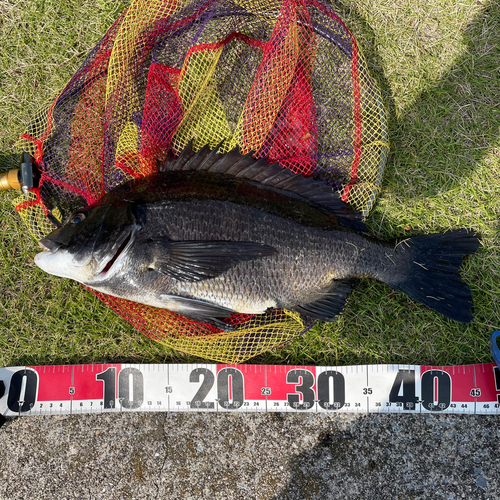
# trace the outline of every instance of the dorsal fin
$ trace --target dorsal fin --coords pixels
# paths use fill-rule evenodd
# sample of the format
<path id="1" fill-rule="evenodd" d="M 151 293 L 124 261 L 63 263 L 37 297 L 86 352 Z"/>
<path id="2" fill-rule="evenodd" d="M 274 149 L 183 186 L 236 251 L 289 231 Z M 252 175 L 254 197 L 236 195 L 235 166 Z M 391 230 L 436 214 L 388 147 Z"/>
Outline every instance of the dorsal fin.
<path id="1" fill-rule="evenodd" d="M 234 148 L 226 154 L 218 153 L 221 144 L 211 150 L 207 145 L 197 152 L 193 152 L 193 144 L 191 140 L 177 158 L 171 151 L 163 164 L 159 165 L 159 172 L 178 171 L 203 171 L 227 175 L 257 183 L 270 188 L 286 192 L 322 206 L 335 213 L 338 217 L 352 221 L 362 221 L 362 214 L 350 208 L 341 200 L 339 195 L 332 187 L 325 183 L 311 178 L 307 178 L 283 168 L 278 163 L 268 164 L 263 158 L 255 159 L 251 154 L 241 155 L 238 146 Z M 362 225 L 358 225 L 355 229 L 363 231 Z"/>

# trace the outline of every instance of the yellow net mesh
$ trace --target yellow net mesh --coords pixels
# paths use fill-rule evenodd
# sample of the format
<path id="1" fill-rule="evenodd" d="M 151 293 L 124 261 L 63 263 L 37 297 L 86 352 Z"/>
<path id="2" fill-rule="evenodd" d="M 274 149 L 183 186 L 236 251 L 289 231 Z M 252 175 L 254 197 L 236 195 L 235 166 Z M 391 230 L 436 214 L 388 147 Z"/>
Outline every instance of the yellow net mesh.
<path id="1" fill-rule="evenodd" d="M 379 91 L 368 73 L 365 61 L 352 34 L 334 12 L 316 0 L 204 0 L 135 0 L 113 25 L 57 98 L 37 113 L 27 131 L 20 137 L 19 146 L 33 155 L 42 172 L 40 186 L 14 204 L 36 239 L 54 229 L 46 215 L 50 214 L 59 219 L 102 198 L 110 190 L 130 180 L 152 175 L 170 150 L 178 153 L 193 139 L 195 150 L 208 143 L 212 148 L 224 140 L 225 152 L 238 145 L 243 153 L 252 152 L 291 170 L 330 183 L 352 207 L 368 214 L 379 188 L 388 150 L 385 116 Z M 238 328 L 233 332 L 222 332 L 209 325 L 195 323 L 170 312 L 95 293 L 125 319 L 153 339 L 187 353 L 226 363 L 237 363 L 284 343 L 305 332 L 315 323 L 289 311 L 275 311 L 261 316 L 234 316 L 227 320 Z"/>

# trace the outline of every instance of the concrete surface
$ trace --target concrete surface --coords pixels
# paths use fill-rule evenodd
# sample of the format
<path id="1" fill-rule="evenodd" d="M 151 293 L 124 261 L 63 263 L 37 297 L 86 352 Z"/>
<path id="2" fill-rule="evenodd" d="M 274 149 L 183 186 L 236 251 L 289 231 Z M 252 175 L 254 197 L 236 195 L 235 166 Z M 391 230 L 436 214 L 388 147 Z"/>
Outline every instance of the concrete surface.
<path id="1" fill-rule="evenodd" d="M 0 430 L 0 499 L 203 499 L 321 499 L 338 498 L 381 499 L 500 499 L 500 418 L 492 416 L 377 415 L 265 414 L 242 415 L 232 414 L 127 414 L 42 417 L 22 417 L 6 423 Z"/>

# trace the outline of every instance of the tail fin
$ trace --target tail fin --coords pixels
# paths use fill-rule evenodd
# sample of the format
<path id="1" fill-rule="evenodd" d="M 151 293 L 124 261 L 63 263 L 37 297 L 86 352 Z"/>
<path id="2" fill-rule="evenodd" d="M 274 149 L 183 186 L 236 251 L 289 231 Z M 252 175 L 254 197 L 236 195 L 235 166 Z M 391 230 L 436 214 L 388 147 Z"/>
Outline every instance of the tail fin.
<path id="1" fill-rule="evenodd" d="M 470 288 L 461 279 L 459 272 L 464 257 L 475 253 L 479 245 L 479 237 L 469 230 L 457 230 L 450 232 L 414 237 L 399 243 L 395 253 L 404 258 L 408 265 L 407 270 L 400 279 L 386 283 L 447 317 L 466 324 L 474 319 L 471 312 L 472 300 Z"/>

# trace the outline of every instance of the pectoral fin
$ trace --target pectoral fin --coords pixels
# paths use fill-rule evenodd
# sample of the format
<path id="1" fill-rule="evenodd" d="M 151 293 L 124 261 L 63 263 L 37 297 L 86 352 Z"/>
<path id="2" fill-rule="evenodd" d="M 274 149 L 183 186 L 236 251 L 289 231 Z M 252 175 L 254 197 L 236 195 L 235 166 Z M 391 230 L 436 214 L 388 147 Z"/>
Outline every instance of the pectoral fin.
<path id="1" fill-rule="evenodd" d="M 236 311 L 200 300 L 178 296 L 165 294 L 160 294 L 160 299 L 164 302 L 165 308 L 182 316 L 199 322 L 212 324 L 218 328 L 227 331 L 235 329 L 219 319 L 228 317 Z"/>
<path id="2" fill-rule="evenodd" d="M 148 244 L 152 262 L 149 267 L 162 273 L 167 274 L 180 281 L 194 282 L 215 277 L 223 273 L 241 261 L 257 259 L 277 253 L 275 249 L 267 245 L 253 242 L 211 241 L 185 241 L 151 240 Z"/>

